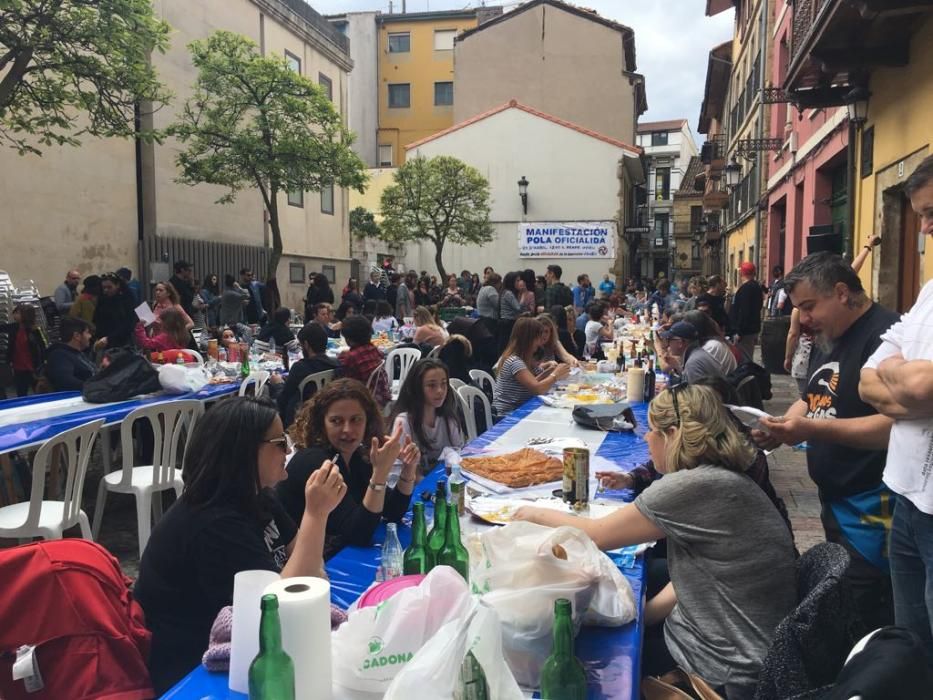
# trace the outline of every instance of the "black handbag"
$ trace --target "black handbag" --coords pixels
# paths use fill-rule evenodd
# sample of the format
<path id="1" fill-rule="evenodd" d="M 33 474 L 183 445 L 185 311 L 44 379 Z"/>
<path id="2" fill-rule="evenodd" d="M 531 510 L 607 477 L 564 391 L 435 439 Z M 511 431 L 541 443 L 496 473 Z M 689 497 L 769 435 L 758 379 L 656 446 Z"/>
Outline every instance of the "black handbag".
<path id="1" fill-rule="evenodd" d="M 606 432 L 624 432 L 633 431 L 637 423 L 633 411 L 627 403 L 621 402 L 613 404 L 579 405 L 572 410 L 572 417 L 576 423 L 583 427 Z M 628 423 L 630 427 L 620 425 L 623 420 Z"/>
<path id="2" fill-rule="evenodd" d="M 147 394 L 161 391 L 158 373 L 144 357 L 129 350 L 111 351 L 109 365 L 101 370 L 85 382 L 81 392 L 84 400 L 90 403 L 103 403 L 124 401 L 141 394 Z"/>

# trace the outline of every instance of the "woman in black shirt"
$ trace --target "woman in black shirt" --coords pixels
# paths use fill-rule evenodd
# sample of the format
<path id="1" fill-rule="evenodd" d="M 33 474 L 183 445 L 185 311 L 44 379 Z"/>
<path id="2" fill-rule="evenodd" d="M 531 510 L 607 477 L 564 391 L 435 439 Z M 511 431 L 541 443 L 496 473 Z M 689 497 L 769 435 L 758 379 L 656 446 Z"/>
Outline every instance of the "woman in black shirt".
<path id="1" fill-rule="evenodd" d="M 221 608 L 232 604 L 234 577 L 240 571 L 259 569 L 281 572 L 282 577 L 323 576 L 324 523 L 347 490 L 339 470 L 326 460 L 317 472 L 301 484 L 297 518 L 291 519 L 267 490 L 286 477 L 284 466 L 288 441 L 274 403 L 250 398 L 234 398 L 220 402 L 199 420 L 189 439 L 183 476 L 186 489 L 155 527 L 142 556 L 135 592 L 153 636 L 149 667 L 154 688 L 159 696 L 196 667 L 209 644 L 210 627 Z"/>
<path id="2" fill-rule="evenodd" d="M 300 515 L 303 483 L 333 457 L 347 485 L 346 493 L 328 518 L 326 528 L 325 559 L 346 545 L 370 546 L 374 532 L 382 519 L 399 522 L 408 509 L 420 458 L 418 447 L 404 436 L 399 425 L 391 436 L 383 435 L 383 417 L 369 390 L 361 382 L 351 379 L 337 379 L 315 394 L 298 413 L 291 434 L 300 451 L 289 462 L 287 478 L 276 487 L 276 493 L 286 512 L 293 516 Z M 394 487 L 387 486 L 387 479 L 397 457 L 404 464 L 398 482 Z"/>

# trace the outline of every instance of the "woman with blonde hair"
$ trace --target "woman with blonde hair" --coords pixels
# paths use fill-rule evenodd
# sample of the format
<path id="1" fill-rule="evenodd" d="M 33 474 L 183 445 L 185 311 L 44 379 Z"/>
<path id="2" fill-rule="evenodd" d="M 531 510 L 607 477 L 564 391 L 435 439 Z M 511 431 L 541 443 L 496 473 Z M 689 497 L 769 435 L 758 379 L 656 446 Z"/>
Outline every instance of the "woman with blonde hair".
<path id="1" fill-rule="evenodd" d="M 545 335 L 545 327 L 537 320 L 530 317 L 521 317 L 516 320 L 507 345 L 499 360 L 495 387 L 493 404 L 498 416 L 504 416 L 534 396 L 546 393 L 560 379 L 566 377 L 570 369 L 569 365 L 552 361 L 539 363 L 535 358 L 535 353 L 543 346 Z"/>
<path id="2" fill-rule="evenodd" d="M 159 333 L 161 329 L 162 317 L 163 313 L 169 309 L 173 309 L 179 312 L 182 316 L 186 330 L 191 330 L 194 326 L 194 322 L 184 310 L 180 304 L 180 297 L 174 286 L 168 282 L 158 282 L 153 289 L 154 301 L 152 310 L 157 320 L 152 324 L 152 328 L 155 333 Z"/>
<path id="3" fill-rule="evenodd" d="M 665 475 L 642 492 L 634 502 L 601 519 L 585 519 L 545 509 L 526 507 L 517 511 L 516 518 L 554 527 L 567 525 L 583 529 L 602 550 L 666 539 L 671 582 L 645 605 L 646 637 L 643 668 L 646 674 L 660 675 L 679 666 L 703 678 L 730 699 L 753 697 L 761 664 L 777 626 L 796 606 L 795 560 L 791 534 L 761 488 L 743 473 L 756 454 L 734 425 L 717 393 L 709 387 L 682 385 L 659 394 L 649 405 L 649 432 L 644 436 L 657 469 Z M 652 636 L 650 626 L 663 623 L 663 633 Z"/>
<path id="4" fill-rule="evenodd" d="M 549 313 L 542 313 L 537 316 L 536 320 L 541 323 L 544 328 L 544 341 L 537 354 L 540 361 L 558 361 L 567 364 L 572 367 L 580 366 L 578 360 L 571 354 L 570 354 L 559 340 L 559 331 L 554 319 Z"/>
<path id="5" fill-rule="evenodd" d="M 413 338 L 413 342 L 420 345 L 426 345 L 434 347 L 442 344 L 448 339 L 448 332 L 438 324 L 434 315 L 428 307 L 422 306 L 418 306 L 414 311 L 413 317 L 416 330 Z"/>

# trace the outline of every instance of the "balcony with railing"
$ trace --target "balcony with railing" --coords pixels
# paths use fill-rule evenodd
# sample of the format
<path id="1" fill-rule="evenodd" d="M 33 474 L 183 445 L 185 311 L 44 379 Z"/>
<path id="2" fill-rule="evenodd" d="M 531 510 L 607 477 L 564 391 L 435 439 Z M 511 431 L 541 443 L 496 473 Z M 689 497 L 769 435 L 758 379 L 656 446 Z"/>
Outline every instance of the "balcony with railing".
<path id="1" fill-rule="evenodd" d="M 791 100 L 801 107 L 825 107 L 842 105 L 846 94 L 855 86 L 864 85 L 867 76 L 873 68 L 905 66 L 908 62 L 910 37 L 921 15 L 933 9 L 933 0 L 862 0 L 856 3 L 849 0 L 791 0 L 793 16 L 789 66 L 783 86 Z"/>

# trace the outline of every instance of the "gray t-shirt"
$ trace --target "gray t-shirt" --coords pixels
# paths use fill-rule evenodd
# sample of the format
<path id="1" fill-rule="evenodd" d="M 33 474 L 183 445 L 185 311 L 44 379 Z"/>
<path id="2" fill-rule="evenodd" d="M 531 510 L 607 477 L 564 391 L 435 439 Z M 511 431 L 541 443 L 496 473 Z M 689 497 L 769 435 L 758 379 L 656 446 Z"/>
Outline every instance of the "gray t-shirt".
<path id="1" fill-rule="evenodd" d="M 724 377 L 720 364 L 708 353 L 700 347 L 695 347 L 687 353 L 687 358 L 681 375 L 684 382 L 688 383 L 694 383 L 706 377 Z"/>
<path id="2" fill-rule="evenodd" d="M 664 475 L 633 501 L 640 512 L 666 534 L 670 574 L 678 602 L 665 623 L 665 641 L 676 663 L 697 674 L 715 686 L 725 686 L 729 699 L 752 697 L 762 661 L 770 645 L 776 625 L 796 606 L 795 550 L 787 527 L 763 491 L 746 475 L 707 465 Z"/>

